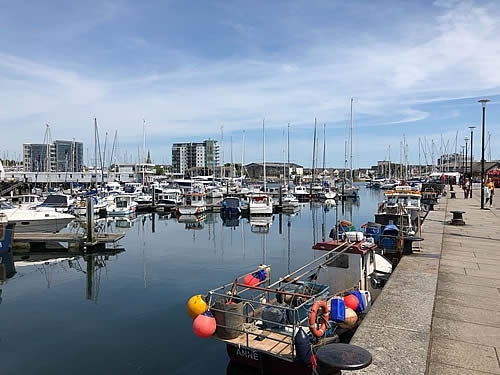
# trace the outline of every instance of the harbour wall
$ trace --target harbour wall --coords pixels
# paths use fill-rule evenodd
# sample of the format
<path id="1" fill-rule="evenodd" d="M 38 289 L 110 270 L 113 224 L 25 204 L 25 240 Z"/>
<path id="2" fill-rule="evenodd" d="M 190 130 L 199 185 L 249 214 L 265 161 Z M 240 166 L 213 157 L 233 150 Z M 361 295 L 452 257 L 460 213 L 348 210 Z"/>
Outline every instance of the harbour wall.
<path id="1" fill-rule="evenodd" d="M 347 372 L 351 374 L 369 374 L 373 375 L 402 374 L 409 375 L 426 373 L 427 360 L 431 339 L 431 332 L 433 312 L 436 296 L 440 256 L 442 247 L 446 212 L 446 198 L 441 198 L 442 203 L 435 206 L 433 211 L 429 212 L 422 227 L 421 237 L 425 240 L 415 244 L 413 254 L 404 256 L 377 298 L 350 342 L 366 349 L 372 354 L 372 364 L 365 369 Z"/>

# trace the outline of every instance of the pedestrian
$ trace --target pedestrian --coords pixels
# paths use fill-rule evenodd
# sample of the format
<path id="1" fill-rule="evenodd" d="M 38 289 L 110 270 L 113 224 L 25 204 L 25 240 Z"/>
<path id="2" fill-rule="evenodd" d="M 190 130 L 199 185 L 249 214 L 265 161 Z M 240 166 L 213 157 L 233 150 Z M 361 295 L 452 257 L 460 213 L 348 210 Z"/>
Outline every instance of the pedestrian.
<path id="1" fill-rule="evenodd" d="M 469 195 L 470 183 L 470 182 L 469 178 L 465 178 L 464 184 L 463 185 L 464 195 L 464 199 L 467 199 Z"/>
<path id="2" fill-rule="evenodd" d="M 494 193 L 495 186 L 494 183 L 491 178 L 488 178 L 484 188 L 488 190 L 488 195 L 487 195 L 485 200 L 485 204 L 489 202 L 489 207 L 492 207 L 492 205 Z"/>

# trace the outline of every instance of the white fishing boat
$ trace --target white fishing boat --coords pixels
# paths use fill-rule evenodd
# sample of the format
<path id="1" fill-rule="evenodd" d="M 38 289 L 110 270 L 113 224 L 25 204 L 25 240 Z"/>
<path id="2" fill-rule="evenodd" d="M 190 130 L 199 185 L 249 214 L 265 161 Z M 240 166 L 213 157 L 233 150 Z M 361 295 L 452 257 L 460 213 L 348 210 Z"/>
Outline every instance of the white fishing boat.
<path id="1" fill-rule="evenodd" d="M 132 215 L 136 213 L 137 207 L 137 202 L 133 199 L 136 198 L 132 195 L 124 194 L 119 194 L 111 196 L 112 200 L 108 204 L 106 208 L 107 214 L 109 216 L 123 216 Z"/>
<path id="2" fill-rule="evenodd" d="M 291 212 L 298 211 L 300 208 L 300 203 L 298 199 L 292 194 L 288 192 L 282 196 L 282 201 L 281 205 L 283 213 L 284 212 Z"/>
<path id="3" fill-rule="evenodd" d="M 311 195 L 306 186 L 302 185 L 297 185 L 292 188 L 292 193 L 299 201 L 300 202 L 306 202 L 310 200 L 311 199 Z"/>
<path id="4" fill-rule="evenodd" d="M 183 204 L 177 207 L 177 214 L 182 215 L 195 215 L 204 213 L 206 210 L 206 193 L 203 191 L 190 191 L 185 194 Z"/>

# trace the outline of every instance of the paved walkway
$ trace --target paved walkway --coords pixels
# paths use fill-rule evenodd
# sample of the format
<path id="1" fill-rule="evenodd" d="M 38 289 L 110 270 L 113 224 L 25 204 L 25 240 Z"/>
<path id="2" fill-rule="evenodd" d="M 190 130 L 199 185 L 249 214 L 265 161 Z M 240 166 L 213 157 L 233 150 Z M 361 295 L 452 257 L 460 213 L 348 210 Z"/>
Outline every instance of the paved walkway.
<path id="1" fill-rule="evenodd" d="M 411 255 L 403 257 L 399 265 L 354 336 L 351 342 L 367 349 L 372 353 L 374 363 L 365 369 L 345 373 L 354 374 L 422 374 L 431 375 L 472 374 L 500 374 L 500 207 L 500 194 L 492 209 L 480 210 L 480 191 L 476 188 L 471 199 L 464 199 L 462 191 L 457 191 L 457 198 L 442 197 L 435 210 L 430 212 L 424 223 L 421 235 L 425 240 L 417 245 L 421 247 Z M 450 225 L 453 210 L 462 210 L 465 225 Z"/>
<path id="2" fill-rule="evenodd" d="M 463 199 L 463 194 L 457 194 L 457 199 L 446 199 L 447 219 L 451 219 L 450 210 L 464 210 L 465 226 L 445 225 L 443 239 L 435 303 L 432 322 L 430 347 L 428 360 L 427 375 L 438 374 L 442 375 L 455 374 L 500 374 L 499 358 L 500 352 L 500 208 L 500 201 L 494 202 L 493 208 L 480 209 L 480 190 L 473 191 L 473 199 Z"/>

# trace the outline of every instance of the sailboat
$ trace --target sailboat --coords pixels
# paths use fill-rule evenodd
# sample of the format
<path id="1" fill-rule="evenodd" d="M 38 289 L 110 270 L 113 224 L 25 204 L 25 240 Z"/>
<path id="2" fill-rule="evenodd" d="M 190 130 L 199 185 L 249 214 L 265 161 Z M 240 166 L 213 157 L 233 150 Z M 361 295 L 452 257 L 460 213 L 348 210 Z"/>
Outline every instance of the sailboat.
<path id="1" fill-rule="evenodd" d="M 354 185 L 353 182 L 352 149 L 352 145 L 353 141 L 352 137 L 353 123 L 353 99 L 351 96 L 350 103 L 350 119 L 349 140 L 346 144 L 345 155 L 346 153 L 345 161 L 344 176 L 341 187 L 340 194 L 343 199 L 348 198 L 358 199 L 358 193 L 359 187 Z M 350 169 L 349 167 L 350 175 L 347 179 L 347 147 L 348 143 L 350 148 L 350 154 L 349 158 L 350 162 Z"/>
<path id="2" fill-rule="evenodd" d="M 266 191 L 266 175 L 265 152 L 265 136 L 264 119 L 262 124 L 263 134 L 263 179 L 264 179 L 263 183 L 264 191 L 260 192 L 252 192 L 247 195 L 248 199 L 248 207 L 250 215 L 272 215 L 273 211 L 273 202 L 272 198 Z"/>
<path id="3" fill-rule="evenodd" d="M 281 199 L 281 207 L 283 212 L 294 212 L 298 211 L 300 207 L 300 203 L 297 197 L 296 197 L 289 191 L 290 179 L 290 159 L 289 140 L 290 124 L 288 124 L 287 145 L 287 152 L 288 156 L 287 165 L 287 170 L 284 170 L 284 178 L 286 174 L 286 186 L 285 193 Z"/>

